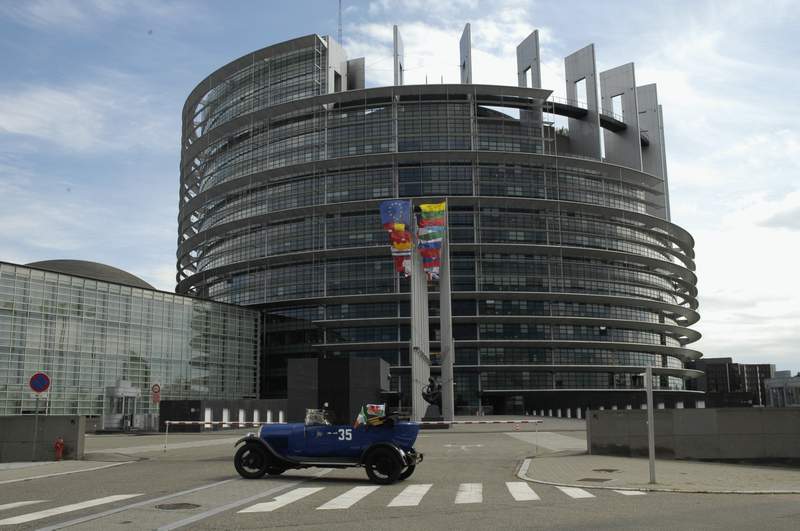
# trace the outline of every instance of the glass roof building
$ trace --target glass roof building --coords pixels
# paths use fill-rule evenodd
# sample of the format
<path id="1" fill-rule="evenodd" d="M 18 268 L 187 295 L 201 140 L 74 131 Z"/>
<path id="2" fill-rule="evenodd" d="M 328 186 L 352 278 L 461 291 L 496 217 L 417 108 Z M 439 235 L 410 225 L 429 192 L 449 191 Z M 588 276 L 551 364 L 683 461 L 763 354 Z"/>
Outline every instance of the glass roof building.
<path id="1" fill-rule="evenodd" d="M 126 425 L 154 428 L 159 408 L 151 399 L 151 386 L 159 384 L 163 400 L 258 398 L 259 312 L 246 308 L 158 291 L 142 280 L 126 272 L 101 264 L 70 260 L 41 262 L 25 266 L 0 262 L 0 415 L 35 414 L 37 402 L 27 382 L 35 372 L 45 371 L 52 382 L 46 398 L 38 403 L 39 413 L 55 415 L 83 415 L 99 418 L 98 428 L 121 429 Z"/>
<path id="2" fill-rule="evenodd" d="M 538 33 L 534 32 L 517 47 L 518 87 L 473 84 L 469 24 L 461 40 L 461 84 L 404 85 L 403 42 L 395 27 L 393 86 L 365 88 L 364 58 L 350 59 L 334 38 L 309 35 L 254 51 L 213 72 L 189 94 L 183 112 L 177 292 L 262 310 L 261 394 L 265 397 L 286 397 L 286 360 L 291 357 L 380 356 L 392 365 L 392 384 L 408 404 L 409 282 L 395 274 L 377 209 L 381 200 L 410 197 L 416 203 L 449 200 L 456 413 L 518 413 L 554 409 L 638 406 L 643 400 L 641 372 L 649 365 L 659 368 L 656 399 L 668 407 L 691 405 L 697 395 L 685 388 L 686 362 L 702 355 L 688 346 L 700 336 L 689 327 L 698 320 L 693 238 L 670 220 L 662 111 L 654 85 L 636 86 L 633 63 L 598 73 L 592 44 L 565 58 L 566 99 L 556 98 L 540 81 Z M 430 300 L 432 351 L 440 347 L 436 292 Z"/>

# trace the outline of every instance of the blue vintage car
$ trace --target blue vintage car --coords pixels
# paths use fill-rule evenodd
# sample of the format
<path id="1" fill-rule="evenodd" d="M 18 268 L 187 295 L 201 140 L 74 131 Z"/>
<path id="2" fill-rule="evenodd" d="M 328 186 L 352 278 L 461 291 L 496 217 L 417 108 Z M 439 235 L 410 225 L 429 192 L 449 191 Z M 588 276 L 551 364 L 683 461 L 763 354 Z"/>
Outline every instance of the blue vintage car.
<path id="1" fill-rule="evenodd" d="M 379 484 L 390 484 L 409 477 L 424 457 L 413 448 L 419 431 L 419 424 L 388 417 L 378 425 L 335 425 L 325 422 L 315 422 L 280 424 L 263 424 L 258 434 L 251 433 L 239 440 L 235 446 L 239 447 L 234 458 L 234 465 L 241 476 L 248 479 L 260 478 L 266 474 L 278 475 L 289 469 L 316 467 L 335 468 L 364 467 L 370 480 Z"/>

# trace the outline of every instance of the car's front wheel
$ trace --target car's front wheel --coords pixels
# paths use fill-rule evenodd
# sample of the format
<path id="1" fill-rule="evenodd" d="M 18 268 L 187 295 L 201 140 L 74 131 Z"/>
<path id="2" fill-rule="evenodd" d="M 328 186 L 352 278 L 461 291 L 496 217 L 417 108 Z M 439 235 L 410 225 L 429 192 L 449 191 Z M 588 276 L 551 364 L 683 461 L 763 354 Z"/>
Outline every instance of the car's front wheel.
<path id="1" fill-rule="evenodd" d="M 404 480 L 411 476 L 415 470 L 415 465 L 409 465 L 402 471 L 398 478 L 400 480 Z"/>
<path id="2" fill-rule="evenodd" d="M 268 472 L 269 467 L 268 456 L 266 451 L 259 443 L 247 443 L 237 450 L 234 459 L 234 464 L 237 471 L 243 478 L 250 479 L 258 479 Z"/>
<path id="3" fill-rule="evenodd" d="M 380 484 L 391 484 L 396 482 L 399 478 L 403 470 L 403 466 L 399 457 L 396 452 L 388 448 L 376 448 L 369 453 L 366 458 L 364 463 L 368 477 L 375 483 Z"/>

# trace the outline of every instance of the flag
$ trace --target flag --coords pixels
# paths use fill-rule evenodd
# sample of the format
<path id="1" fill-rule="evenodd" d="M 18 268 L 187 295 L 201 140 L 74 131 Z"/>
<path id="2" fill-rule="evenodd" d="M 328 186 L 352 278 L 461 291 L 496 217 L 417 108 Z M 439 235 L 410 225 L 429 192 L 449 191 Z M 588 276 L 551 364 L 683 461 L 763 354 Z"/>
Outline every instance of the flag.
<path id="1" fill-rule="evenodd" d="M 380 206 L 381 224 L 388 230 L 396 230 L 403 231 L 411 225 L 411 201 L 407 200 L 388 200 L 382 202 Z M 394 227 L 398 224 L 402 224 L 404 227 Z"/>
<path id="2" fill-rule="evenodd" d="M 445 227 L 446 201 L 441 203 L 423 204 L 419 205 L 417 237 L 417 248 L 423 259 L 423 268 L 429 280 L 439 280 L 441 263 L 440 256 L 446 228 Z"/>
<path id="3" fill-rule="evenodd" d="M 403 273 L 407 278 L 411 273 L 411 254 L 413 250 L 412 235 L 410 231 L 412 206 L 410 200 L 388 200 L 382 202 L 380 206 L 381 225 L 388 231 L 395 269 L 399 273 Z"/>

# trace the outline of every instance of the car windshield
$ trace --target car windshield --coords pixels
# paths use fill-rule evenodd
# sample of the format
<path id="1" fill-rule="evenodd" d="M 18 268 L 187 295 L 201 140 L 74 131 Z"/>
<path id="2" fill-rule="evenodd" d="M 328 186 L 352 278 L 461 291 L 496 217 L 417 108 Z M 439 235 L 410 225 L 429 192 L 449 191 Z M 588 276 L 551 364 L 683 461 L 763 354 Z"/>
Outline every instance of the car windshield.
<path id="1" fill-rule="evenodd" d="M 306 426 L 323 425 L 331 425 L 329 418 L 329 411 L 322 409 L 306 409 L 305 424 Z"/>

